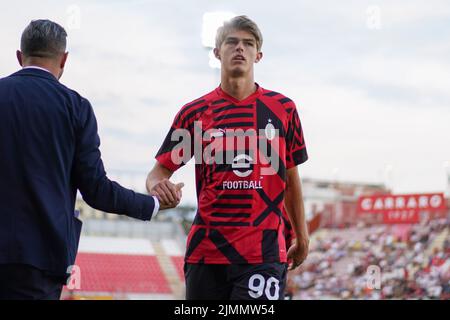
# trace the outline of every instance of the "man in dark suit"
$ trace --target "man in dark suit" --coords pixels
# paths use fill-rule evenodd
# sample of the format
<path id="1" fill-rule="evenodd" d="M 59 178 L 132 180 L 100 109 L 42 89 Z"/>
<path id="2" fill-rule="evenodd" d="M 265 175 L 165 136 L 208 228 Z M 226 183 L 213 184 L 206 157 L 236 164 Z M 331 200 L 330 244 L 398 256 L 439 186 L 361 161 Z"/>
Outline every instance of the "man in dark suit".
<path id="1" fill-rule="evenodd" d="M 99 149 L 100 143 L 95 115 L 89 101 L 59 82 L 67 59 L 65 30 L 59 25 L 48 20 L 34 20 L 25 28 L 21 40 L 21 50 L 17 52 L 17 58 L 23 69 L 0 80 L 0 299 L 59 299 L 63 285 L 68 277 L 67 270 L 75 261 L 82 222 L 73 215 L 77 189 L 89 205 L 102 211 L 125 215 L 142 220 L 150 220 L 158 210 L 175 207 L 180 201 L 182 184 L 178 185 L 171 202 L 159 203 L 156 197 L 136 193 L 107 178 Z"/>

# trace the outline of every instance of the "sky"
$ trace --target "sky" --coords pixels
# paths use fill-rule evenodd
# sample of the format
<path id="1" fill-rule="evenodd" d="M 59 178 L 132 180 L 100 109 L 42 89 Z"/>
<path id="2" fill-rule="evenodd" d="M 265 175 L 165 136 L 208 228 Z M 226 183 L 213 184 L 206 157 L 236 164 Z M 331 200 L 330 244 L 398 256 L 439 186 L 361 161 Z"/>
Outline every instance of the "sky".
<path id="1" fill-rule="evenodd" d="M 447 186 L 446 171 L 450 172 L 450 2 L 446 0 L 376 1 L 262 1 L 180 1 L 137 0 L 125 1 L 40 1 L 2 2 L 0 12 L 2 49 L 0 53 L 0 77 L 7 76 L 20 68 L 15 57 L 22 31 L 32 19 L 48 18 L 59 23 L 67 29 L 69 58 L 61 82 L 90 100 L 97 117 L 103 161 L 109 176 L 126 186 L 145 191 L 145 174 L 155 165 L 154 157 L 180 107 L 219 86 L 219 72 L 208 66 L 208 50 L 201 45 L 202 17 L 205 12 L 224 11 L 247 15 L 258 24 L 263 34 L 263 59 L 255 67 L 255 79 L 262 87 L 283 93 L 295 102 L 302 122 L 309 158 L 299 169 L 302 178 L 333 180 L 345 182 L 384 183 L 396 193 L 444 192 Z M 193 161 L 174 174 L 173 181 L 185 183 L 183 204 L 195 204 Z"/>

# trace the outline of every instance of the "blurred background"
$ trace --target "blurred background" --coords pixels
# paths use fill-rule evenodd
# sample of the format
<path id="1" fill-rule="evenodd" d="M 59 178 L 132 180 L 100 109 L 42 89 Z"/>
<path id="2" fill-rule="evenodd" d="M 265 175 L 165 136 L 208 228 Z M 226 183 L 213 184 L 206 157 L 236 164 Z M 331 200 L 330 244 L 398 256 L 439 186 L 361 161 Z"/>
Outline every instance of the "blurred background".
<path id="1" fill-rule="evenodd" d="M 302 267 L 289 275 L 288 296 L 293 299 L 449 299 L 450 260 L 449 255 L 450 139 L 450 6 L 448 1 L 307 1 L 180 1 L 137 0 L 133 1 L 49 1 L 43 0 L 2 3 L 0 37 L 3 49 L 0 53 L 0 76 L 7 76 L 19 68 L 15 56 L 23 29 L 33 19 L 47 18 L 62 24 L 68 32 L 69 59 L 61 82 L 91 100 L 98 121 L 102 155 L 109 177 L 136 191 L 145 192 L 145 177 L 154 164 L 154 158 L 180 106 L 218 87 L 220 71 L 211 55 L 210 36 L 223 18 L 245 13 L 258 24 L 263 34 L 263 59 L 255 68 L 255 80 L 265 88 L 281 92 L 295 101 L 302 121 L 309 158 L 300 168 L 312 242 L 310 255 Z M 150 224 L 92 210 L 79 198 L 76 206 L 84 223 L 77 264 L 80 278 L 65 289 L 63 299 L 175 299 L 184 297 L 182 264 L 187 232 L 195 213 L 196 203 L 193 161 L 174 174 L 174 180 L 186 183 L 180 208 L 159 214 Z"/>

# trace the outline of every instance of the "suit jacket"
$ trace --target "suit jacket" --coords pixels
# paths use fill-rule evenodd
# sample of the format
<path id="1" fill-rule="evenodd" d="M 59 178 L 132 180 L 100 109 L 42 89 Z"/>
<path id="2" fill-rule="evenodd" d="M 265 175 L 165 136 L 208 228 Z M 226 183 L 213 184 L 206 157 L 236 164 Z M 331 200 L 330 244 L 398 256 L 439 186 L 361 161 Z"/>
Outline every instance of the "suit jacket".
<path id="1" fill-rule="evenodd" d="M 50 73 L 43 70 L 29 68 L 21 70 L 5 78 L 0 79 L 0 264 L 18 263 L 31 265 L 54 275 L 65 275 L 68 267 L 74 263 L 82 224 L 74 215 L 74 210 L 77 188 L 88 205 L 107 212 L 125 215 L 142 220 L 150 220 L 155 206 L 154 198 L 133 192 L 108 179 L 105 172 L 99 149 L 100 142 L 95 115 L 89 101 L 63 85 Z"/>

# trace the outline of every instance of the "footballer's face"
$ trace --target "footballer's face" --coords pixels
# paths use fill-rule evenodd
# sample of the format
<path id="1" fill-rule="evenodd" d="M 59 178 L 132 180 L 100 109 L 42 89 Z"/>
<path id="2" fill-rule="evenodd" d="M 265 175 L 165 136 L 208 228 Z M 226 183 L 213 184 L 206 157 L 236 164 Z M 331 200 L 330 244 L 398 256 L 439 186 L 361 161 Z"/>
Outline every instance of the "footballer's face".
<path id="1" fill-rule="evenodd" d="M 246 31 L 240 30 L 236 30 L 231 32 L 226 36 L 219 49 L 215 48 L 214 52 L 216 56 L 221 62 L 222 73 L 223 71 L 233 77 L 240 77 L 253 72 L 253 65 L 258 62 L 262 57 L 262 52 L 258 52 L 256 41 L 253 35 Z"/>

